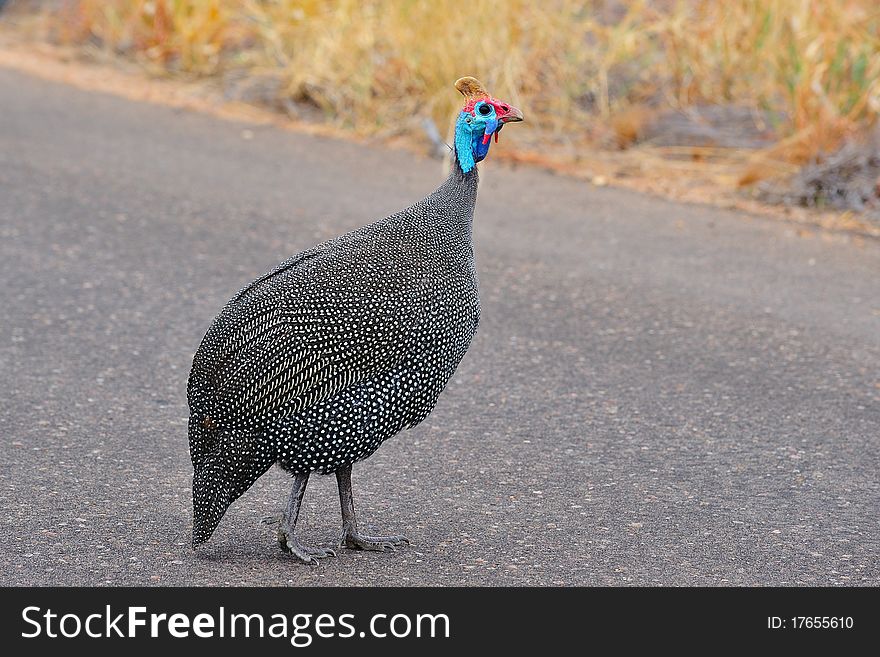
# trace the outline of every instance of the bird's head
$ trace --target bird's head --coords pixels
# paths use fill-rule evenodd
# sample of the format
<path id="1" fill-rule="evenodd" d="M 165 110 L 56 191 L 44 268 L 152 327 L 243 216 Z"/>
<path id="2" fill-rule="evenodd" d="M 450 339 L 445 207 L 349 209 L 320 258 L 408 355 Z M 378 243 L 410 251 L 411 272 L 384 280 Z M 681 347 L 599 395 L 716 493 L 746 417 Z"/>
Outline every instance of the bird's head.
<path id="1" fill-rule="evenodd" d="M 523 120 L 522 112 L 508 103 L 491 97 L 480 82 L 472 77 L 463 77 L 456 81 L 455 87 L 465 98 L 465 104 L 456 121 L 455 136 L 455 155 L 463 172 L 467 173 L 473 169 L 476 163 L 482 161 L 488 153 L 493 134 L 496 142 L 504 124 Z"/>

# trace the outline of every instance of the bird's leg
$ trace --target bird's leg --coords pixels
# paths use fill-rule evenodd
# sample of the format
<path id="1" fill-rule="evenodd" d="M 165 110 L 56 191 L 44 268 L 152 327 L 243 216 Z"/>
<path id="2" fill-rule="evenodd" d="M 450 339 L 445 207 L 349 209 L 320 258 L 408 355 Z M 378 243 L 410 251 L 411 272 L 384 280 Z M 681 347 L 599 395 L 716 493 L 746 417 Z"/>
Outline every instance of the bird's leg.
<path id="1" fill-rule="evenodd" d="M 409 544 L 409 540 L 403 536 L 368 536 L 358 533 L 351 483 L 351 465 L 342 468 L 336 472 L 340 497 L 343 525 L 343 532 L 340 546 L 357 549 L 380 551 L 393 551 L 397 545 L 402 543 Z"/>
<path id="2" fill-rule="evenodd" d="M 307 564 L 318 564 L 317 559 L 329 556 L 336 556 L 336 552 L 329 548 L 309 548 L 301 544 L 294 536 L 294 532 L 307 483 L 309 478 L 309 473 L 294 475 L 292 491 L 285 511 L 281 518 L 277 536 L 281 549 L 291 554 L 300 561 Z"/>

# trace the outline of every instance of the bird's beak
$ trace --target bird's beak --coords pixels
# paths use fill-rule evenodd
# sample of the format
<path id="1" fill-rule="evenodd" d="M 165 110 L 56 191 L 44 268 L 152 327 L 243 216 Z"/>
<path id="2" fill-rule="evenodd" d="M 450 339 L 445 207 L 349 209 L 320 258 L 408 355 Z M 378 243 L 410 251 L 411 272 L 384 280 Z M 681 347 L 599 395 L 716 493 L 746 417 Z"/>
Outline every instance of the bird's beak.
<path id="1" fill-rule="evenodd" d="M 498 116 L 498 120 L 501 124 L 513 122 L 520 122 L 524 120 L 523 113 L 518 109 L 510 105 L 509 110 L 502 114 L 503 115 Z"/>

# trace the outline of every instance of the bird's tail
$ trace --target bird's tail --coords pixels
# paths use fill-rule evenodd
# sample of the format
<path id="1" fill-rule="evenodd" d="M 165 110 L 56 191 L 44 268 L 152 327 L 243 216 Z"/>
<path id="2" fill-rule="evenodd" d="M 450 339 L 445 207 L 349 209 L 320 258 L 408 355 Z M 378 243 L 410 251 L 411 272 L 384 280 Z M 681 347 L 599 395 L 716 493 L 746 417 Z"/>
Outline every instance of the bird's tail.
<path id="1" fill-rule="evenodd" d="M 234 499 L 227 481 L 226 470 L 216 457 L 212 457 L 194 466 L 192 490 L 193 500 L 193 531 L 192 540 L 193 548 L 209 539 L 218 525 L 227 509 Z"/>
<path id="2" fill-rule="evenodd" d="M 193 504 L 193 547 L 207 541 L 212 535 L 229 506 L 240 496 L 247 491 L 256 480 L 270 468 L 277 458 L 277 451 L 262 432 L 235 429 L 227 430 L 214 426 L 205 426 L 203 422 L 196 423 L 190 422 L 190 449 L 194 469 L 192 486 Z"/>

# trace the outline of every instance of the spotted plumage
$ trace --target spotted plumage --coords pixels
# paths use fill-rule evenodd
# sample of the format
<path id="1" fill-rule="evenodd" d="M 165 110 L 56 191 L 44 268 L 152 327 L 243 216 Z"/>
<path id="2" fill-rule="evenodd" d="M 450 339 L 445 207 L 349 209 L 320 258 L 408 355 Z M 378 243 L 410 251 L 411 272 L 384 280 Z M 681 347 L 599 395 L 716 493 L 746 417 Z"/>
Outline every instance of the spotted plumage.
<path id="1" fill-rule="evenodd" d="M 351 465 L 371 455 L 386 439 L 421 422 L 430 413 L 469 346 L 479 323 L 480 308 L 471 234 L 478 179 L 473 163 L 486 157 L 488 137 L 505 122 L 501 104 L 484 93 L 483 102 L 468 96 L 470 108 L 462 111 L 457 127 L 455 164 L 449 177 L 434 193 L 402 211 L 292 257 L 241 290 L 226 305 L 207 332 L 195 356 L 188 384 L 190 450 L 193 463 L 194 545 L 209 539 L 229 505 L 275 463 L 294 475 L 294 489 L 279 532 L 281 547 L 307 563 L 334 551 L 306 549 L 292 537 L 300 502 L 310 473 L 337 473 L 343 505 L 344 545 L 383 550 L 405 539 L 365 537 L 358 535 L 350 489 Z M 521 120 L 519 111 L 504 104 L 510 111 L 508 121 Z M 492 102 L 491 112 L 474 108 Z"/>

